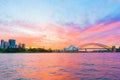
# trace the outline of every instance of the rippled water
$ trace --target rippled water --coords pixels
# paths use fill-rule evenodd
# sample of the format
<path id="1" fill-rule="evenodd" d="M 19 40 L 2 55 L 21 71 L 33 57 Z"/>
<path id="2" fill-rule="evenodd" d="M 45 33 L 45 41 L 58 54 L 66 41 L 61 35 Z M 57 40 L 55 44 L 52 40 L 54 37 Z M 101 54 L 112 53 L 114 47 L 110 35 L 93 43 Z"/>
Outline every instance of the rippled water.
<path id="1" fill-rule="evenodd" d="M 20 53 L 22 54 L 0 54 L 0 80 L 120 80 L 120 53 L 74 53 L 76 54 L 68 53 L 57 53 L 59 54 L 53 53 L 36 53 L 24 54 Z"/>

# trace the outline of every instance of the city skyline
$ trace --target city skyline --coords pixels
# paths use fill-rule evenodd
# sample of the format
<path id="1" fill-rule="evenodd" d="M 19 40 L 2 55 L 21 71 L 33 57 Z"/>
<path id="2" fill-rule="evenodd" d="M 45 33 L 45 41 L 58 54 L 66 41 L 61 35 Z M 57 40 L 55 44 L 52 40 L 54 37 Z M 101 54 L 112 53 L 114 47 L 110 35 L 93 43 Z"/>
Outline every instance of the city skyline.
<path id="1" fill-rule="evenodd" d="M 6 49 L 10 48 L 11 49 L 20 48 L 25 49 L 25 45 L 22 41 L 22 43 L 16 43 L 18 42 L 14 39 L 10 39 L 6 41 L 7 40 L 1 39 L 0 42 L 0 49 Z"/>
<path id="2" fill-rule="evenodd" d="M 2 38 L 5 40 L 7 40 L 11 38 L 17 40 L 18 43 L 23 42 L 26 44 L 26 47 L 42 47 L 56 49 L 62 49 L 67 46 L 72 45 L 78 46 L 81 44 L 94 42 L 95 43 L 102 43 L 111 46 L 113 45 L 118 46 L 120 45 L 120 10 L 119 12 L 120 6 L 120 1 L 118 0 L 103 0 L 105 1 L 99 0 L 93 0 L 93 2 L 89 0 L 46 0 L 42 1 L 36 0 L 15 0 L 17 1 L 11 0 L 1 0 L 0 3 L 0 38 Z"/>

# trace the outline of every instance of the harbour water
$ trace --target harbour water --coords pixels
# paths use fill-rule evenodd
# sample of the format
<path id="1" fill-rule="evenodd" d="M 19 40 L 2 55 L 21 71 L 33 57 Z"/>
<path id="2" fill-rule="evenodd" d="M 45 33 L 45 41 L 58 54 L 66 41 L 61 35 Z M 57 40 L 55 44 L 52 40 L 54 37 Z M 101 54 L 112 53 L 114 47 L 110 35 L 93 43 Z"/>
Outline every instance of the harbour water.
<path id="1" fill-rule="evenodd" d="M 120 80 L 120 53 L 25 53 L 11 54 L 7 53 L 5 54 L 0 54 L 0 80 Z"/>

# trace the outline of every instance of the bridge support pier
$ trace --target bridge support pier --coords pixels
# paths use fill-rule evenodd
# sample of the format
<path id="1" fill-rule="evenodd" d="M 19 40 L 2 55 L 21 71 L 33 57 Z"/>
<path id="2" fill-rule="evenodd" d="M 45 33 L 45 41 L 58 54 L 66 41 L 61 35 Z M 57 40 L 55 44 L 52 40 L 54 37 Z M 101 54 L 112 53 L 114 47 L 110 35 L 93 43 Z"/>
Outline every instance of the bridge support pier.
<path id="1" fill-rule="evenodd" d="M 87 52 L 87 49 L 85 47 L 85 52 Z"/>

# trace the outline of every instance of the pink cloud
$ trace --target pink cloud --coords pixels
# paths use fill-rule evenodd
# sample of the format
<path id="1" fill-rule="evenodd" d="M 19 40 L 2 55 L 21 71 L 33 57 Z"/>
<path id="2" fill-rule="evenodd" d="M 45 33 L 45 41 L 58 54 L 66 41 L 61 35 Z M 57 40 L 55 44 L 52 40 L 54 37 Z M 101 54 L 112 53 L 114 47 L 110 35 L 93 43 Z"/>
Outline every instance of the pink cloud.
<path id="1" fill-rule="evenodd" d="M 120 21 L 112 23 L 106 24 L 102 23 L 95 26 L 87 27 L 85 29 L 79 28 L 77 27 L 80 25 L 76 24 L 77 25 L 72 24 L 68 25 L 50 24 L 43 25 L 27 23 L 25 22 L 14 21 L 10 22 L 0 22 L 0 25 L 5 27 L 0 27 L 2 33 L 4 33 L 3 37 L 2 35 L 0 36 L 6 39 L 9 38 L 15 38 L 18 42 L 25 42 L 28 48 L 30 46 L 36 47 L 40 47 L 43 46 L 47 48 L 51 47 L 55 49 L 62 48 L 66 47 L 72 44 L 78 46 L 81 44 L 95 42 L 107 44 L 109 45 L 118 43 L 120 39 L 120 33 L 119 35 L 120 29 Z"/>

